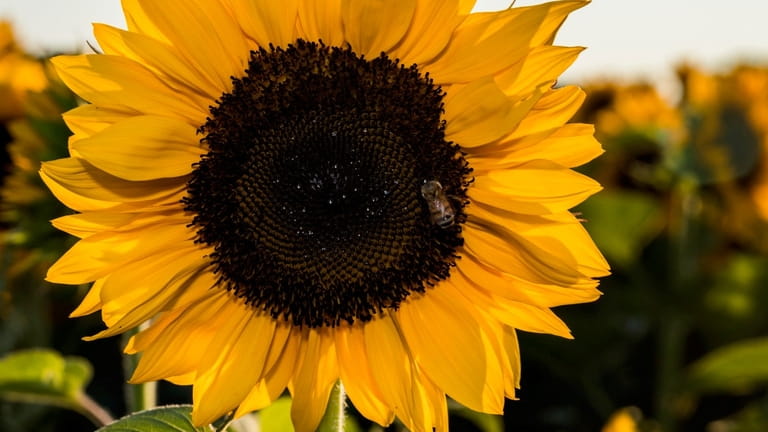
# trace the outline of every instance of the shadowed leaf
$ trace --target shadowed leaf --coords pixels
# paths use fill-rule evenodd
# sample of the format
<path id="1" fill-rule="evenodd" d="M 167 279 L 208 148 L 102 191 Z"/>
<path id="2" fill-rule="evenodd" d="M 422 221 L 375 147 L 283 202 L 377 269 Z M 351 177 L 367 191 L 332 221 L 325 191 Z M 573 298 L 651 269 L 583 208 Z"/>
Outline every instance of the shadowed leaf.
<path id="1" fill-rule="evenodd" d="M 192 407 L 189 405 L 180 405 L 176 406 L 168 406 L 160 407 L 132 414 L 122 418 L 98 430 L 97 432 L 177 432 L 181 431 L 190 432 L 210 432 L 211 429 L 204 427 L 195 427 L 191 421 L 191 413 Z"/>
<path id="2" fill-rule="evenodd" d="M 734 343 L 714 350 L 692 365 L 686 380 L 686 390 L 699 393 L 718 391 L 743 392 L 768 383 L 768 338 L 760 338 Z"/>
<path id="3" fill-rule="evenodd" d="M 85 359 L 73 357 L 63 357 L 57 351 L 41 349 L 35 349 L 15 352 L 0 359 L 0 397 L 14 401 L 50 404 L 69 407 L 78 405 L 77 399 L 79 395 L 90 380 L 92 375 L 92 369 L 90 365 Z"/>

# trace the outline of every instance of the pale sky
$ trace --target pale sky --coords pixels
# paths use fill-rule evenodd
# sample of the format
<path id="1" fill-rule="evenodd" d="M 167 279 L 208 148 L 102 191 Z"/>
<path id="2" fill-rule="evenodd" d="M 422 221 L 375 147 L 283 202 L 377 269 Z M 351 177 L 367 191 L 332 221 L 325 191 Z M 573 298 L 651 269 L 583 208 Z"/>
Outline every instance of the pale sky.
<path id="1" fill-rule="evenodd" d="M 561 45 L 589 47 L 560 81 L 578 83 L 601 77 L 632 79 L 642 78 L 661 83 L 673 76 L 674 66 L 684 60 L 710 68 L 722 68 L 741 60 L 753 60 L 768 64 L 768 31 L 765 26 L 765 19 L 768 14 L 768 0 L 733 0 L 729 2 L 710 0 L 594 0 L 591 4 L 573 13 L 562 28 L 556 42 Z M 119 0 L 0 0 L 0 16 L 13 21 L 20 39 L 28 49 L 36 51 L 65 51 L 85 47 L 84 41 L 92 40 L 90 22 L 102 22 L 124 28 Z M 478 0 L 476 10 L 502 9 L 508 6 L 510 0 Z M 517 0 L 517 6 L 541 3 L 537 0 Z"/>

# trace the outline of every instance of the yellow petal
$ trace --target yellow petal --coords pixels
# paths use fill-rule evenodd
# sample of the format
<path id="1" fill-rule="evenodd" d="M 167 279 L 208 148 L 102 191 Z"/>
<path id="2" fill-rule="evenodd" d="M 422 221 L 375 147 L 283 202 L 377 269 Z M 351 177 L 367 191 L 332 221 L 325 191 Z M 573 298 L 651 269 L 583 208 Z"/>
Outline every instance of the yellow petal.
<path id="1" fill-rule="evenodd" d="M 203 253 L 191 241 L 174 251 L 160 255 L 150 255 L 146 258 L 122 266 L 106 277 L 101 289 L 102 315 L 103 322 L 114 332 L 120 332 L 134 327 L 151 318 L 166 307 L 169 303 L 182 294 L 191 294 L 190 289 L 176 289 L 177 286 L 188 286 L 187 280 L 207 264 L 203 258 Z M 204 294 L 198 290 L 198 295 Z"/>
<path id="2" fill-rule="evenodd" d="M 423 374 L 420 374 L 420 378 L 415 387 L 416 392 L 419 396 L 421 403 L 425 408 L 425 412 L 429 414 L 429 417 L 425 419 L 425 432 L 448 432 L 448 410 L 445 393 L 439 387 Z"/>
<path id="3" fill-rule="evenodd" d="M 587 124 L 570 123 L 559 128 L 545 139 L 540 141 L 536 146 L 530 146 L 526 148 L 519 147 L 512 154 L 518 153 L 520 158 L 526 156 L 530 159 L 548 159 L 563 166 L 571 168 L 583 165 L 601 155 L 604 151 L 601 144 L 594 138 L 594 126 Z M 548 157 L 542 156 L 545 151 Z"/>
<path id="4" fill-rule="evenodd" d="M 299 0 L 298 5 L 298 13 L 299 25 L 302 37 L 309 41 L 313 41 L 322 40 L 327 46 L 341 46 L 344 41 L 343 25 L 341 15 L 341 0 Z M 271 4 L 274 2 L 266 2 Z"/>
<path id="5" fill-rule="evenodd" d="M 436 57 L 446 47 L 455 27 L 464 19 L 459 14 L 459 0 L 444 0 L 440 1 L 426 0 L 417 0 L 411 26 L 409 30 L 392 54 L 401 60 L 401 63 L 405 65 L 426 63 Z"/>
<path id="6" fill-rule="evenodd" d="M 515 363 L 519 363 L 519 352 L 511 349 L 506 338 L 505 329 L 510 329 L 509 327 L 497 322 L 478 310 L 479 316 L 478 321 L 485 327 L 485 331 L 489 336 L 489 340 L 496 350 L 498 354 L 503 373 L 503 379 L 504 397 L 515 399 L 516 390 L 519 386 L 520 373 L 520 369 L 515 367 Z M 516 339 L 514 339 L 514 348 L 517 349 Z M 514 329 L 509 330 L 514 334 Z"/>
<path id="7" fill-rule="evenodd" d="M 103 283 L 103 278 L 95 282 L 91 287 L 82 301 L 77 308 L 70 313 L 69 317 L 71 318 L 85 316 L 97 311 L 102 307 L 100 296 L 101 287 Z"/>
<path id="8" fill-rule="evenodd" d="M 226 305 L 232 301 L 229 293 L 224 290 L 210 289 L 206 298 L 202 298 L 186 307 L 180 308 L 164 314 L 147 329 L 136 335 L 125 349 L 127 353 L 142 352 L 139 363 L 129 382 L 135 383 L 158 380 L 171 376 L 179 376 L 198 371 L 201 361 L 212 354 L 209 350 L 210 345 L 217 335 L 219 329 L 225 322 L 238 317 L 226 314 L 229 310 Z"/>
<path id="9" fill-rule="evenodd" d="M 200 156 L 208 151 L 201 144 L 194 128 L 180 120 L 165 117 L 149 116 L 137 116 L 112 125 L 91 138 L 80 140 L 72 144 L 72 148 L 90 163 L 107 173 L 126 180 L 142 181 L 178 177 L 191 173 L 194 164 L 200 161 Z"/>
<path id="10" fill-rule="evenodd" d="M 150 322 L 149 327 L 142 329 L 136 334 L 130 337 L 126 345 L 123 350 L 124 353 L 131 355 L 147 350 L 154 346 L 159 346 L 156 342 L 160 337 L 165 335 L 166 331 L 170 325 L 176 322 L 186 312 L 186 308 L 178 308 L 164 312 Z M 206 300 L 210 300 L 210 296 L 206 299 L 198 299 L 198 303 Z"/>
<path id="11" fill-rule="evenodd" d="M 109 324 L 113 326 L 94 335 L 84 338 L 84 340 L 93 340 L 116 335 L 122 333 L 127 329 L 137 327 L 147 315 L 156 315 L 165 310 L 175 310 L 196 302 L 207 297 L 216 285 L 216 281 L 213 275 L 206 271 L 207 263 L 204 258 L 197 256 L 197 261 L 190 257 L 186 264 L 173 275 L 168 275 L 163 285 L 156 285 L 160 288 L 157 293 L 145 291 L 144 301 L 134 302 L 136 305 L 135 309 L 130 309 L 131 305 L 126 306 L 120 303 L 121 298 L 114 301 L 115 309 L 111 312 L 115 315 L 109 318 L 115 322 Z M 103 298 L 103 302 L 107 304 L 107 299 Z"/>
<path id="12" fill-rule="evenodd" d="M 484 264 L 471 254 L 465 254 L 457 264 L 457 270 L 465 280 L 470 281 L 480 289 L 489 293 L 494 296 L 504 297 L 510 300 L 527 303 L 543 307 L 551 307 L 595 301 L 600 295 L 600 291 L 596 289 L 597 281 L 588 281 L 584 283 L 568 286 L 564 286 L 541 283 L 534 283 L 512 274 L 501 272 Z"/>
<path id="13" fill-rule="evenodd" d="M 191 222 L 190 217 L 184 215 L 180 208 L 175 211 L 166 211 L 131 213 L 118 213 L 109 211 L 74 214 L 61 217 L 53 220 L 52 224 L 58 229 L 80 238 L 84 238 L 96 233 L 107 231 L 125 231 L 158 224 L 168 223 L 173 219 L 182 225 Z"/>
<path id="14" fill-rule="evenodd" d="M 247 413 L 265 408 L 281 395 L 296 371 L 298 358 L 302 358 L 305 346 L 302 342 L 301 331 L 292 326 L 283 323 L 277 325 L 269 350 L 266 366 L 267 370 L 262 380 L 257 383 L 239 406 L 235 416 L 238 417 Z"/>
<path id="15" fill-rule="evenodd" d="M 536 46 L 546 44 L 552 44 L 556 34 L 563 22 L 570 13 L 588 4 L 592 0 L 578 0 L 574 1 L 555 1 L 532 7 L 548 7 L 547 17 L 537 28 L 535 36 L 531 39 L 531 46 Z"/>
<path id="16" fill-rule="evenodd" d="M 459 5 L 458 10 L 459 14 L 464 15 L 465 15 L 469 14 L 474 7 L 476 2 L 476 0 L 459 0 Z"/>
<path id="17" fill-rule="evenodd" d="M 316 330 L 312 329 L 309 333 L 306 350 L 301 364 L 294 377 L 293 383 L 291 416 L 295 430 L 299 432 L 310 432 L 315 431 L 326 409 L 330 393 L 334 385 L 339 378 L 339 367 L 332 332 L 327 329 Z"/>
<path id="18" fill-rule="evenodd" d="M 555 335 L 567 339 L 574 339 L 567 325 L 548 308 L 542 308 L 524 303 L 504 301 L 499 298 L 494 298 L 495 303 L 488 310 L 490 314 L 503 323 L 517 329 L 529 332 Z"/>
<path id="19" fill-rule="evenodd" d="M 400 338 L 400 334 L 391 318 L 384 316 L 375 319 L 364 326 L 364 340 L 368 362 L 382 396 L 389 406 L 394 408 L 395 413 L 410 431 L 428 432 L 441 421 L 442 406 L 444 402 L 444 394 L 434 391 L 428 391 L 428 378 L 421 376 L 409 353 Z"/>
<path id="20" fill-rule="evenodd" d="M 568 249 L 559 256 L 552 254 L 553 262 L 542 262 L 538 260 L 538 255 L 526 250 L 530 248 L 534 249 L 543 247 L 523 238 L 519 238 L 504 232 L 503 227 L 484 221 L 474 221 L 471 215 L 464 232 L 465 246 L 466 250 L 499 271 L 510 273 L 535 283 L 542 283 L 562 285 L 578 284 L 583 277 L 575 268 L 575 259 Z M 479 210 L 474 208 L 475 213 Z"/>
<path id="21" fill-rule="evenodd" d="M 457 274 L 451 277 L 460 288 L 455 294 L 460 297 L 465 296 L 467 301 L 472 301 L 477 307 L 487 313 L 492 319 L 521 330 L 538 333 L 551 334 L 566 338 L 572 338 L 570 331 L 564 322 L 547 307 L 542 307 L 525 302 L 513 300 L 503 296 L 498 296 L 475 285 L 472 281 L 465 279 L 463 275 Z"/>
<path id="22" fill-rule="evenodd" d="M 67 284 L 77 284 L 86 283 L 101 278 L 112 272 L 121 265 L 136 259 L 161 251 L 174 250 L 180 244 L 193 238 L 194 234 L 183 225 L 171 223 L 167 225 L 158 225 L 138 231 L 130 231 L 117 233 L 107 232 L 93 235 L 79 241 L 62 256 L 48 271 L 46 279 L 52 282 Z"/>
<path id="23" fill-rule="evenodd" d="M 350 44 L 353 51 L 370 59 L 377 57 L 380 53 L 388 51 L 400 41 L 408 30 L 416 7 L 416 0 L 399 0 L 396 7 L 386 0 L 341 0 L 341 12 L 344 26 L 345 40 Z"/>
<path id="24" fill-rule="evenodd" d="M 473 202 L 515 213 L 534 214 L 549 214 L 565 211 L 579 204 L 602 188 L 597 182 L 586 176 L 572 170 L 544 160 L 536 160 L 505 170 L 492 171 L 475 177 L 475 181 L 469 193 Z"/>
<path id="25" fill-rule="evenodd" d="M 508 95 L 527 95 L 543 83 L 555 81 L 575 60 L 578 55 L 585 48 L 579 47 L 565 47 L 544 45 L 531 49 L 523 61 L 497 75 L 495 79 L 500 88 Z"/>
<path id="26" fill-rule="evenodd" d="M 158 76 L 170 87 L 196 98 L 199 105 L 206 106 L 221 95 L 221 89 L 199 70 L 193 67 L 174 50 L 172 46 L 142 34 L 122 30 L 102 24 L 94 24 L 94 34 L 105 54 L 124 56 L 142 64 Z"/>
<path id="27" fill-rule="evenodd" d="M 129 31 L 144 35 L 162 42 L 168 44 L 169 42 L 163 32 L 149 17 L 143 7 L 141 0 L 121 0 L 123 12 L 126 19 L 127 27 Z"/>
<path id="28" fill-rule="evenodd" d="M 189 0 L 182 2 L 175 2 L 148 0 L 138 0 L 146 15 L 165 35 L 170 43 L 193 68 L 204 73 L 207 78 L 222 93 L 229 91 L 232 87 L 231 76 L 242 76 L 248 62 L 250 50 L 236 21 L 218 1 L 200 0 Z"/>
<path id="29" fill-rule="evenodd" d="M 54 195 L 67 206 L 79 211 L 87 211 L 102 210 L 127 203 L 142 204 L 148 205 L 155 204 L 177 205 L 185 193 L 186 184 L 184 180 L 176 178 L 145 181 L 128 181 L 109 175 L 83 160 L 72 158 L 66 158 L 48 162 L 44 162 L 41 167 L 41 177 Z"/>
<path id="30" fill-rule="evenodd" d="M 507 9 L 499 12 L 475 13 L 468 16 L 457 28 L 452 39 L 446 49 L 433 63 L 426 65 L 426 69 L 438 84 L 471 82 L 486 76 L 492 76 L 518 62 L 524 58 L 540 25 L 544 22 L 549 11 L 549 6 L 545 4 L 539 6 Z"/>
<path id="31" fill-rule="evenodd" d="M 507 391 L 506 397 L 515 398 L 515 389 L 520 388 L 521 366 L 521 359 L 517 335 L 515 329 L 504 325 L 501 342 L 504 348 L 506 364 L 508 367 L 506 373 L 510 374 L 513 381 L 513 387 L 504 391 Z"/>
<path id="32" fill-rule="evenodd" d="M 544 131 L 560 127 L 570 120 L 582 104 L 585 97 L 584 91 L 575 86 L 566 86 L 546 93 L 539 99 L 534 107 L 528 114 L 519 124 L 517 128 L 509 137 L 509 139 L 515 139 L 519 137 L 535 134 Z"/>
<path id="33" fill-rule="evenodd" d="M 243 31 L 260 46 L 266 48 L 271 44 L 284 47 L 296 41 L 296 27 L 299 4 L 299 0 L 284 0 L 280 1 L 268 0 L 228 0 L 227 2 Z M 328 13 L 330 14 L 334 7 L 331 0 Z M 331 26 L 334 22 L 322 23 Z"/>
<path id="34" fill-rule="evenodd" d="M 430 290 L 424 295 L 401 306 L 397 313 L 398 319 L 404 336 L 416 361 L 436 385 L 454 399 L 473 410 L 496 414 L 502 414 L 504 402 L 503 373 L 495 350 L 490 346 L 489 337 L 481 328 L 467 308 L 472 306 L 468 301 L 461 301 L 462 296 L 448 281 Z"/>
<path id="35" fill-rule="evenodd" d="M 335 332 L 335 339 L 340 369 L 340 376 L 348 396 L 359 412 L 365 417 L 385 427 L 393 422 L 394 412 L 391 407 L 387 405 L 377 386 L 374 376 L 374 372 L 369 366 L 366 356 L 363 330 L 361 325 L 346 326 Z"/>
<path id="36" fill-rule="evenodd" d="M 508 134 L 523 120 L 542 94 L 537 92 L 523 100 L 514 100 L 505 95 L 497 86 L 492 79 L 488 78 L 475 81 L 465 86 L 454 86 L 445 99 L 446 139 L 453 141 L 461 146 L 470 148 L 488 143 Z"/>
<path id="37" fill-rule="evenodd" d="M 236 304 L 232 301 L 226 312 L 230 318 L 218 329 L 216 341 L 209 348 L 209 355 L 203 359 L 193 390 L 194 407 L 192 415 L 193 423 L 197 425 L 209 424 L 219 417 L 236 408 L 242 402 L 262 376 L 267 356 L 275 330 L 275 321 L 267 314 L 256 316 L 251 306 Z"/>
<path id="38" fill-rule="evenodd" d="M 580 166 L 592 160 L 604 152 L 602 146 L 594 137 L 594 126 L 586 124 L 570 123 L 557 128 L 511 140 L 504 140 L 482 148 L 473 148 L 468 153 L 467 158 L 475 173 L 480 174 L 484 172 L 501 169 L 508 169 L 526 162 L 539 159 L 548 160 L 565 167 L 571 168 Z"/>
<path id="39" fill-rule="evenodd" d="M 511 345 L 506 333 L 511 332 L 514 336 L 514 329 L 504 324 L 498 320 L 481 305 L 474 303 L 474 293 L 471 289 L 465 292 L 463 291 L 468 288 L 463 285 L 452 283 L 452 289 L 461 291 L 464 297 L 471 301 L 472 305 L 466 309 L 473 315 L 475 321 L 481 328 L 482 333 L 487 335 L 487 339 L 488 347 L 492 349 L 499 360 L 500 366 L 502 368 L 503 376 L 502 384 L 504 395 L 509 398 L 514 398 L 516 390 L 519 386 L 520 372 L 519 365 L 520 360 L 516 337 L 512 341 Z M 462 295 L 457 293 L 458 298 Z"/>
<path id="40" fill-rule="evenodd" d="M 133 110 L 147 114 L 181 118 L 194 127 L 198 127 L 204 123 L 208 112 L 207 106 L 199 106 L 185 94 L 176 92 L 144 66 L 132 60 L 119 56 L 97 55 L 81 55 L 77 56 L 58 56 L 51 60 L 63 82 L 73 91 L 87 101 L 96 104 Z"/>
<path id="41" fill-rule="evenodd" d="M 113 107 L 99 106 L 91 104 L 85 104 L 71 110 L 62 115 L 65 122 L 74 135 L 74 137 L 70 137 L 70 142 L 89 137 L 120 121 L 140 114 L 139 112 L 121 107 Z"/>
<path id="42" fill-rule="evenodd" d="M 466 226 L 465 239 L 465 247 L 489 265 L 503 272 L 517 275 L 530 281 L 569 286 L 608 274 L 608 265 L 582 226 L 574 221 L 573 215 L 567 212 L 547 217 L 493 213 L 479 206 L 470 207 L 471 213 Z M 557 218 L 567 218 L 568 222 Z"/>
<path id="43" fill-rule="evenodd" d="M 556 253 L 560 248 L 559 244 L 564 244 L 575 255 L 577 263 L 576 267 L 580 273 L 590 278 L 600 278 L 610 274 L 610 269 L 607 262 L 580 221 L 571 212 L 566 212 L 545 216 L 543 221 L 535 216 L 517 216 L 510 218 L 505 215 L 493 215 L 483 212 L 483 217 L 490 219 L 494 218 L 504 226 L 512 230 L 523 232 L 533 241 L 537 242 L 541 241 L 542 246 L 551 252 Z M 557 239 L 557 242 L 550 243 L 550 239 Z"/>
<path id="44" fill-rule="evenodd" d="M 176 385 L 184 386 L 188 386 L 193 385 L 196 378 L 196 372 L 190 372 L 185 374 L 174 376 L 170 376 L 163 379 Z"/>
<path id="45" fill-rule="evenodd" d="M 306 336 L 307 330 L 302 328 L 297 327 L 285 321 L 276 322 L 275 332 L 271 343 L 266 361 L 265 371 L 268 377 L 279 380 L 278 376 L 284 376 L 283 385 L 279 388 L 284 389 L 288 380 L 296 370 L 294 363 L 300 358 L 303 358 L 303 343 L 307 338 Z M 293 365 L 284 370 L 285 363 Z"/>

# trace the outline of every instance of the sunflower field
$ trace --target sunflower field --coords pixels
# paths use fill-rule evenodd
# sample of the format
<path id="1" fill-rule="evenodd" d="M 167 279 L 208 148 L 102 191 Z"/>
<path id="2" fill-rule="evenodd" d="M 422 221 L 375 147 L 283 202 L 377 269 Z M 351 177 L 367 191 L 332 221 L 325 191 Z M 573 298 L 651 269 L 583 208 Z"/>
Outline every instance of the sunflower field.
<path id="1" fill-rule="evenodd" d="M 674 96 L 651 81 L 596 77 L 575 83 L 560 78 L 584 49 L 558 44 L 557 32 L 590 1 L 565 0 L 477 13 L 472 0 L 402 0 L 394 4 L 376 0 L 121 0 L 124 27 L 95 24 L 87 50 L 44 54 L 26 48 L 8 18 L 0 27 L 0 432 L 140 431 L 321 432 L 527 432 L 760 432 L 768 430 L 768 107 L 768 63 L 745 62 L 713 69 L 682 60 L 668 69 L 676 78 Z"/>

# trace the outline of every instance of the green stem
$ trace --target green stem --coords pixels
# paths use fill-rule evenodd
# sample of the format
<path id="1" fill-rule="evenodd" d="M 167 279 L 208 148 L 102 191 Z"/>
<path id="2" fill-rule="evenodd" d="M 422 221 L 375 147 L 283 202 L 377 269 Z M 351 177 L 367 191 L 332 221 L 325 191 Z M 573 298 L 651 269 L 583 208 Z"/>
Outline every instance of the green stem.
<path id="1" fill-rule="evenodd" d="M 149 382 L 137 384 L 132 384 L 127 382 L 128 377 L 132 375 L 138 364 L 140 354 L 133 355 L 123 355 L 123 367 L 126 380 L 124 389 L 127 405 L 129 412 L 134 412 L 146 410 L 156 407 L 157 382 Z M 123 346 L 125 346 L 130 338 L 134 335 L 148 327 L 149 323 L 144 323 L 137 328 L 129 331 L 123 334 Z"/>
<path id="2" fill-rule="evenodd" d="M 85 393 L 79 393 L 76 398 L 77 404 L 77 411 L 92 421 L 95 425 L 100 427 L 108 425 L 114 421 L 113 417 L 108 412 Z"/>
<path id="3" fill-rule="evenodd" d="M 691 235 L 690 225 L 698 204 L 697 186 L 695 182 L 682 179 L 674 191 L 670 201 L 671 212 L 669 236 L 670 242 L 668 291 L 671 302 L 660 309 L 655 407 L 656 415 L 662 430 L 666 432 L 675 432 L 678 426 L 676 398 L 684 361 L 683 349 L 688 331 L 686 303 L 693 284 L 692 275 L 696 274 L 696 249 L 695 240 Z"/>
<path id="4" fill-rule="evenodd" d="M 675 407 L 675 398 L 682 367 L 683 347 L 686 331 L 686 326 L 683 319 L 668 314 L 660 326 L 660 333 L 658 343 L 657 385 L 655 406 L 661 430 L 668 432 L 673 432 L 677 430 L 677 417 Z"/>
<path id="5" fill-rule="evenodd" d="M 64 397 L 39 394 L 22 393 L 10 391 L 4 391 L 3 394 L 9 401 L 34 404 L 54 406 L 74 411 L 84 416 L 99 427 L 112 423 L 114 419 L 109 412 L 86 394 L 82 392 L 79 392 L 73 396 L 68 396 Z"/>
<path id="6" fill-rule="evenodd" d="M 338 381 L 333 388 L 330 395 L 328 404 L 324 415 L 316 432 L 343 432 L 345 428 L 345 420 L 346 414 L 345 410 L 346 404 L 346 394 L 341 381 Z"/>

